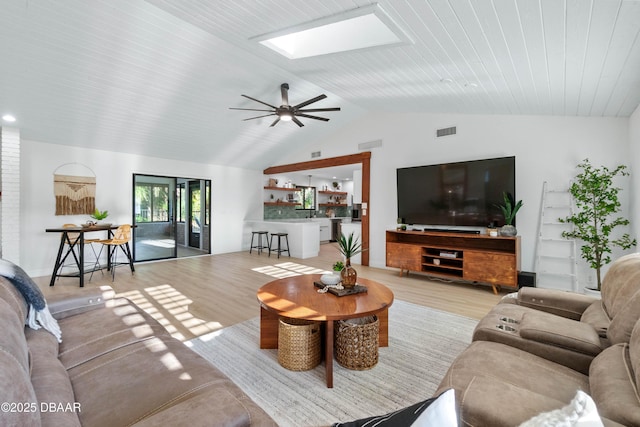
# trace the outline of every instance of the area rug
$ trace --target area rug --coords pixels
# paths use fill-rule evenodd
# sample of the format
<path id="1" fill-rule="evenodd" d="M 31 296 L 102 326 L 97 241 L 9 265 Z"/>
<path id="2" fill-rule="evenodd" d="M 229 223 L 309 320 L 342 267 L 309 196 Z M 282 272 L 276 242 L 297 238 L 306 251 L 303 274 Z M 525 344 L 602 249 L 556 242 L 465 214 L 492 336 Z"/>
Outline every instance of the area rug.
<path id="1" fill-rule="evenodd" d="M 335 422 L 383 414 L 409 405 L 432 396 L 454 358 L 469 345 L 476 320 L 402 301 L 396 300 L 389 311 L 389 347 L 379 348 L 379 363 L 370 370 L 358 371 L 346 369 L 334 362 L 334 389 L 326 388 L 324 362 L 312 370 L 300 372 L 289 371 L 278 364 L 276 350 L 259 350 L 259 318 L 255 318 L 189 341 L 187 345 L 208 360 L 228 376 L 281 426 L 309 427 L 330 425 Z"/>

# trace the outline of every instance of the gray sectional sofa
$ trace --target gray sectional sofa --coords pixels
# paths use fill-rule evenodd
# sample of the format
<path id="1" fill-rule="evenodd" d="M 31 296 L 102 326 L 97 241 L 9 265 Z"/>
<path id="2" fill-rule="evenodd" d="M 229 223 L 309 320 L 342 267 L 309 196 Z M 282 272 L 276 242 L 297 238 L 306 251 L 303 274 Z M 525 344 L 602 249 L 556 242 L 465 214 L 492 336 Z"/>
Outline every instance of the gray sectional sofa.
<path id="1" fill-rule="evenodd" d="M 114 294 L 107 291 L 85 292 L 80 297 L 49 299 L 49 308 L 63 333 L 61 343 L 46 329 L 35 330 L 25 326 L 28 308 L 22 295 L 8 280 L 0 277 L 0 393 L 3 407 L 0 413 L 0 426 L 165 426 L 172 425 L 207 426 L 275 426 L 274 421 L 230 380 L 207 361 L 170 336 L 162 325 L 128 300 L 111 298 Z"/>

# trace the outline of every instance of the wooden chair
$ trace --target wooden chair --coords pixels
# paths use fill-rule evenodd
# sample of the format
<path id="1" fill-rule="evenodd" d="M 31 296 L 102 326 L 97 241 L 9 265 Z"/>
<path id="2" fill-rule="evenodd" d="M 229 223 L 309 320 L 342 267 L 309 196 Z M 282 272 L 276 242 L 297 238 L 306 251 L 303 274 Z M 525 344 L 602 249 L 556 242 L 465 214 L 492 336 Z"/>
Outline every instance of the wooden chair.
<path id="1" fill-rule="evenodd" d="M 113 282 L 115 278 L 115 270 L 118 265 L 122 265 L 129 264 L 132 274 L 134 273 L 133 262 L 129 246 L 129 243 L 131 239 L 131 227 L 129 224 L 125 224 L 118 227 L 115 231 L 112 238 L 103 240 L 96 242 L 103 245 L 100 250 L 98 257 L 99 258 L 104 247 L 108 247 L 108 253 L 110 253 L 109 265 L 110 265 Z M 118 255 L 118 247 L 124 253 L 127 258 L 127 262 L 122 262 L 118 263 L 117 259 Z"/>

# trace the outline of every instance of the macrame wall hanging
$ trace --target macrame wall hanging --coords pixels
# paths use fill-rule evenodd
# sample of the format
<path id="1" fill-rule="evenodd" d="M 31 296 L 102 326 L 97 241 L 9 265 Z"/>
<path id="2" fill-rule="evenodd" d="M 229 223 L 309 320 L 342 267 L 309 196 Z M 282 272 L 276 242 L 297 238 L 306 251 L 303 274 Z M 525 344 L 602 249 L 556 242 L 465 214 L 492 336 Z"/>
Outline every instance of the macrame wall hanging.
<path id="1" fill-rule="evenodd" d="M 55 215 L 73 215 L 92 214 L 95 210 L 96 176 L 92 169 L 85 165 L 78 163 L 67 163 L 58 167 L 54 172 L 54 193 L 56 201 L 56 208 Z M 87 169 L 91 172 L 92 176 L 85 176 L 73 174 L 79 167 Z M 60 173 L 62 169 L 66 169 L 68 173 L 64 174 Z"/>

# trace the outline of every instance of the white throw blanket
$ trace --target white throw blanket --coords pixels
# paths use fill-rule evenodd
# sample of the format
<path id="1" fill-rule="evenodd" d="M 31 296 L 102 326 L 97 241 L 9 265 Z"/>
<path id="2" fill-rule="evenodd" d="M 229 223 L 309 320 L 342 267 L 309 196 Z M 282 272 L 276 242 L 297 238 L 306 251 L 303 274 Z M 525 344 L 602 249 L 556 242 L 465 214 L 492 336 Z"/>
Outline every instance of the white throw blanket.
<path id="1" fill-rule="evenodd" d="M 24 324 L 35 330 L 42 328 L 52 333 L 57 339 L 59 343 L 62 341 L 60 328 L 56 320 L 51 314 L 41 291 L 32 279 L 18 266 L 4 259 L 0 259 L 0 275 L 8 279 L 20 292 L 29 306 L 29 311 Z"/>
<path id="2" fill-rule="evenodd" d="M 47 305 L 41 310 L 36 310 L 33 305 L 29 305 L 29 311 L 27 317 L 26 325 L 35 330 L 43 328 L 51 333 L 56 337 L 58 342 L 62 342 L 61 330 L 55 318 L 51 314 Z"/>

